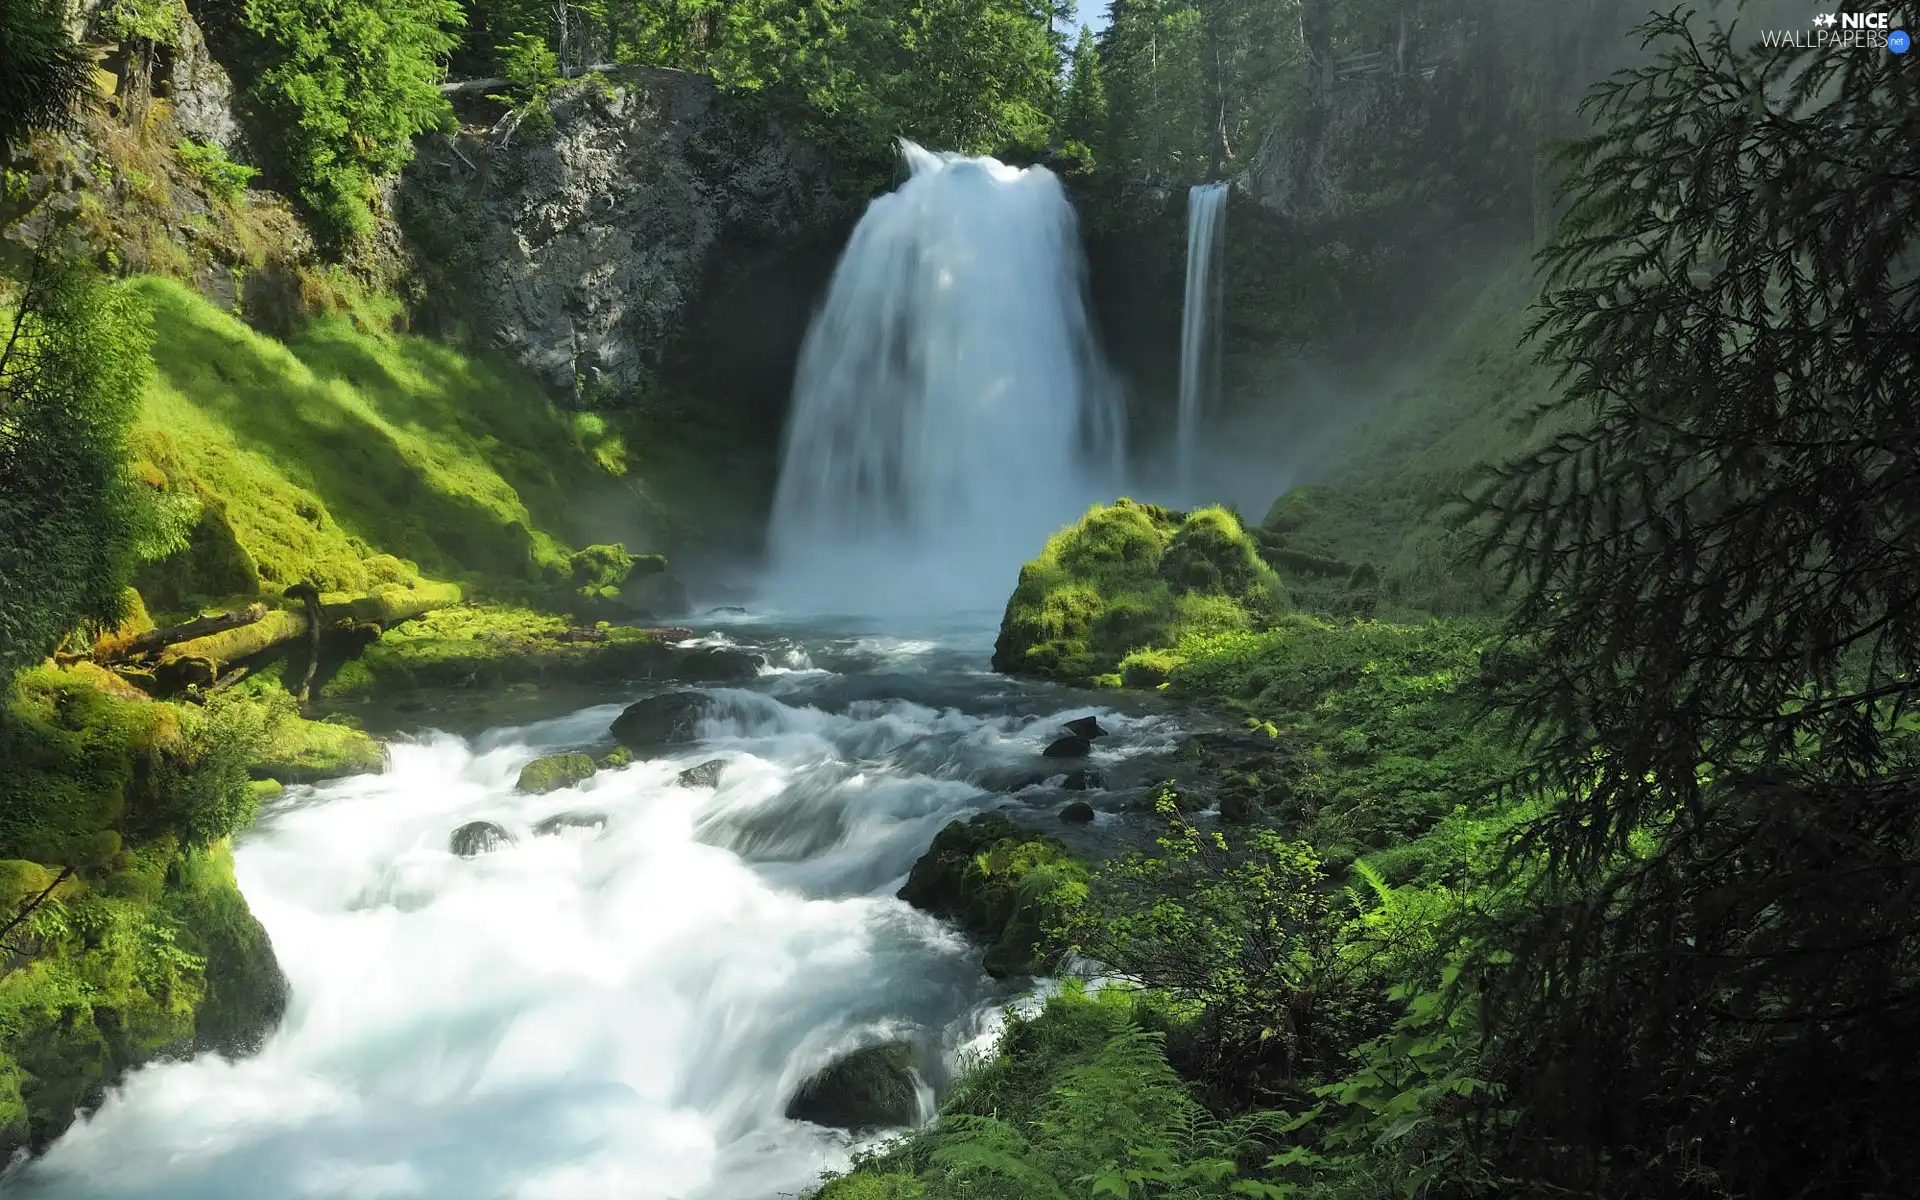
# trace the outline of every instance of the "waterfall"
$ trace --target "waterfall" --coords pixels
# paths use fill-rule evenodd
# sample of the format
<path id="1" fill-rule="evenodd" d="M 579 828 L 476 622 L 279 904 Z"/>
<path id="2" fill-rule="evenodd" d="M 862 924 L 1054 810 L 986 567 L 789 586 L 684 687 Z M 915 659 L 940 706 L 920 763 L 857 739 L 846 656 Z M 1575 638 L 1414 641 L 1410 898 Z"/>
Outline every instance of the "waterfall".
<path id="1" fill-rule="evenodd" d="M 1181 488 L 1190 490 L 1195 484 L 1196 458 L 1201 420 L 1218 390 L 1221 343 L 1220 317 L 1227 183 L 1219 182 L 1193 186 L 1189 192 L 1187 262 L 1183 308 L 1180 375 L 1176 441 L 1177 462 Z"/>
<path id="2" fill-rule="evenodd" d="M 993 159 L 934 153 L 903 142 L 910 177 L 896 191 L 873 200 L 849 241 L 801 351 L 771 530 L 775 592 L 785 602 L 873 611 L 888 607 L 998 605 L 1042 539 L 1116 486 L 1123 450 L 1123 411 L 1088 315 L 1084 267 L 1073 210 L 1058 179 L 1044 168 L 1016 169 Z"/>

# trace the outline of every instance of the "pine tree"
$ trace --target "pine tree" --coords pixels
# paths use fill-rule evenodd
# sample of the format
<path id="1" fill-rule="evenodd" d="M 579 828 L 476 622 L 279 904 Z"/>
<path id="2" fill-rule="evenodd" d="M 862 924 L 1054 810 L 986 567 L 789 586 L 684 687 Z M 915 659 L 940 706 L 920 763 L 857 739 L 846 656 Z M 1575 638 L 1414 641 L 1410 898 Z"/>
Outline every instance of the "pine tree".
<path id="1" fill-rule="evenodd" d="M 1536 334 L 1563 381 L 1550 405 L 1574 430 L 1484 479 L 1471 508 L 1516 590 L 1504 700 L 1537 750 L 1539 769 L 1526 783 L 1557 806 L 1530 834 L 1544 871 L 1531 878 L 1538 914 L 1492 938 L 1490 1012 L 1525 1120 L 1515 1145 L 1522 1168 L 1573 1194 L 1895 1196 L 1920 1170 L 1920 854 L 1920 410 L 1920 178 L 1913 169 L 1920 77 L 1892 54 L 1738 50 L 1723 30 L 1700 36 L 1678 15 L 1646 26 L 1659 57 L 1600 86 L 1588 103 L 1598 131 L 1570 145 L 1566 219 L 1543 257 L 1549 287 Z"/>

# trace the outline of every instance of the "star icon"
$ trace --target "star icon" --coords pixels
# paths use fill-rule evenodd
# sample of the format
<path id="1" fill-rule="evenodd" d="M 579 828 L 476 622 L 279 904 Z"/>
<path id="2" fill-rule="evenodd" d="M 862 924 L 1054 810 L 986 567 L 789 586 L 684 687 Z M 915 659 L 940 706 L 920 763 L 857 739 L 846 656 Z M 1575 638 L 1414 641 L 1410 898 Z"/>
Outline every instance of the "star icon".
<path id="1" fill-rule="evenodd" d="M 1815 26 L 1830 27 L 1837 23 L 1837 19 L 1834 13 L 1820 13 L 1815 15 L 1812 22 Z"/>

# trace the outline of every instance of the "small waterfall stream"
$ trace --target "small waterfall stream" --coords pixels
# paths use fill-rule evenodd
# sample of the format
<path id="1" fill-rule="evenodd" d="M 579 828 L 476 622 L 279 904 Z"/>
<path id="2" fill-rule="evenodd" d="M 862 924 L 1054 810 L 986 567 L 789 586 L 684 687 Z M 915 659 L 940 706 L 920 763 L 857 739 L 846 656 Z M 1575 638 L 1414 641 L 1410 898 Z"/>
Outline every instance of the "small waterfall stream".
<path id="1" fill-rule="evenodd" d="M 1201 422 L 1217 396 L 1219 380 L 1222 265 L 1228 184 L 1219 182 L 1193 186 L 1189 192 L 1187 262 L 1182 317 L 1181 357 L 1176 440 L 1177 471 L 1181 488 L 1190 492 L 1195 485 Z"/>

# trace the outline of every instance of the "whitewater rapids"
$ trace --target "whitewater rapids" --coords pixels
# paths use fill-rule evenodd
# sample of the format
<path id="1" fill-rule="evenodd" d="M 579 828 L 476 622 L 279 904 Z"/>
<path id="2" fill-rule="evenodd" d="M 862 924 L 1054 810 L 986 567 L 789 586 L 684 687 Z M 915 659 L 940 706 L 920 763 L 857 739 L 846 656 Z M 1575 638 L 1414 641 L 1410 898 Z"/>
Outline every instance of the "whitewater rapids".
<path id="1" fill-rule="evenodd" d="M 602 745 L 607 724 L 640 688 L 560 719 L 465 739 L 438 733 L 395 745 L 388 773 L 287 790 L 236 847 L 237 875 L 292 984 L 286 1021 L 258 1055 L 235 1062 L 212 1056 L 143 1068 L 8 1189 L 63 1200 L 290 1200 L 404 1198 L 439 1200 L 753 1200 L 800 1193 L 853 1149 L 848 1136 L 784 1118 L 784 1104 L 801 1080 L 864 1038 L 905 1035 L 937 1051 L 932 1088 L 986 1041 L 1011 993 L 981 974 L 978 948 L 893 897 L 910 865 L 945 821 L 1010 799 L 994 790 L 1032 772 L 1061 720 L 1089 711 L 1058 692 L 985 674 L 984 633 L 966 641 L 818 635 L 780 644 L 773 668 L 754 686 L 717 689 L 698 744 L 543 797 L 513 791 L 519 767 L 537 754 Z M 1175 731 L 1165 716 L 1101 712 L 1116 736 L 1097 763 L 1167 750 Z M 495 820 L 517 837 L 512 847 L 465 861 L 448 851 L 448 832 L 469 820 Z M 535 837 L 533 823 L 569 809 L 607 814 L 607 828 Z M 678 771 L 716 756 L 728 761 L 718 790 L 678 786 Z"/>

